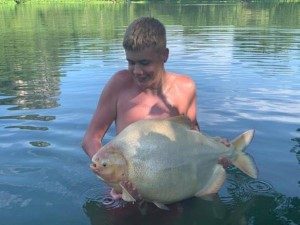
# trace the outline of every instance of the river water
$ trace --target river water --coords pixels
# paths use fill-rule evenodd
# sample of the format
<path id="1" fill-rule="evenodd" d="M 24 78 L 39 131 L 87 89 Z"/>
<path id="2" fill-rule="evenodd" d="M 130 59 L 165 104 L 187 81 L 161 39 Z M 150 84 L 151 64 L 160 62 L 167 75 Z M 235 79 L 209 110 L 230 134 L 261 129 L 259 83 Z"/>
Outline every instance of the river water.
<path id="1" fill-rule="evenodd" d="M 166 1 L 157 3 L 86 4 L 41 4 L 37 6 L 28 4 L 13 6 L 0 5 L 0 219 L 0 224 L 10 225 L 45 224 L 193 224 L 250 224 L 254 225 L 277 224 L 300 224 L 300 53 L 300 3 L 295 1 L 262 1 L 258 3 L 235 2 L 219 3 L 199 1 L 175 3 Z M 138 16 L 155 16 L 166 25 L 170 55 L 166 68 L 171 71 L 187 74 L 196 81 L 198 92 L 198 119 L 202 131 L 210 135 L 231 138 L 250 128 L 256 130 L 254 140 L 246 150 L 254 159 L 260 172 L 257 180 L 250 179 L 233 167 L 228 169 L 228 177 L 218 196 L 209 200 L 192 198 L 170 206 L 170 211 L 161 210 L 150 204 L 127 204 L 110 200 L 108 187 L 89 170 L 89 160 L 81 148 L 82 137 L 94 111 L 101 91 L 107 81 L 114 72 L 127 67 L 124 52 L 121 45 L 123 33 L 129 23 Z M 112 125 L 104 139 L 105 144 L 114 137 L 115 131 Z"/>

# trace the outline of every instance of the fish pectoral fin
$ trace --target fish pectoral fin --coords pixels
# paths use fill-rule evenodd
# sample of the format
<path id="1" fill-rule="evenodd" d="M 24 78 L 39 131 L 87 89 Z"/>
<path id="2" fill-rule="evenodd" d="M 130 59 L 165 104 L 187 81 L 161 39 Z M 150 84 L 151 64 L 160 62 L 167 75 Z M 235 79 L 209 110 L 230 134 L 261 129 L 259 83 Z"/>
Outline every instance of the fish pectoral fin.
<path id="1" fill-rule="evenodd" d="M 97 175 L 96 175 L 100 180 L 104 181 L 104 180 L 101 176 Z"/>
<path id="2" fill-rule="evenodd" d="M 223 184 L 226 178 L 226 173 L 223 167 L 219 164 L 218 163 L 215 167 L 212 175 L 206 186 L 195 194 L 196 197 L 203 197 L 208 196 L 214 193 L 217 193 Z"/>
<path id="3" fill-rule="evenodd" d="M 169 210 L 169 208 L 165 205 L 163 203 L 153 202 L 158 208 L 165 210 Z"/>
<path id="4" fill-rule="evenodd" d="M 123 200 L 128 202 L 132 202 L 136 201 L 135 198 L 132 197 L 132 196 L 121 183 L 118 184 L 121 186 L 122 190 L 122 198 Z"/>
<path id="5" fill-rule="evenodd" d="M 215 201 L 216 197 L 217 195 L 218 197 L 217 193 L 212 193 L 210 194 L 202 195 L 201 198 L 206 201 L 213 202 Z"/>

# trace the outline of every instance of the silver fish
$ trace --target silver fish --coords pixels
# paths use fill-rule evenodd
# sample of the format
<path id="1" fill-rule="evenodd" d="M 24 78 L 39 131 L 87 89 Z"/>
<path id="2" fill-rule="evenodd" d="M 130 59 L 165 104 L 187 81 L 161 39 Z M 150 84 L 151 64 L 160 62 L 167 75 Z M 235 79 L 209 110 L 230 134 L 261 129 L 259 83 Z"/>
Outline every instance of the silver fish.
<path id="1" fill-rule="evenodd" d="M 215 138 L 207 136 L 197 131 L 191 129 L 189 118 L 182 116 L 178 116 L 166 119 L 153 119 L 141 120 L 131 124 L 122 131 L 113 139 L 105 145 L 93 156 L 91 167 L 96 174 L 109 185 L 115 189 L 122 192 L 122 198 L 126 201 L 136 201 L 121 183 L 123 181 L 129 181 L 138 191 L 144 200 L 152 202 L 161 208 L 166 208 L 165 204 L 173 203 L 193 196 L 202 197 L 218 192 L 225 180 L 226 176 L 226 172 L 223 167 L 218 162 L 220 158 L 226 158 L 234 165 L 246 174 L 253 178 L 257 178 L 257 170 L 253 160 L 244 151 L 251 141 L 254 134 L 254 130 L 247 131 L 230 142 L 229 148 Z"/>

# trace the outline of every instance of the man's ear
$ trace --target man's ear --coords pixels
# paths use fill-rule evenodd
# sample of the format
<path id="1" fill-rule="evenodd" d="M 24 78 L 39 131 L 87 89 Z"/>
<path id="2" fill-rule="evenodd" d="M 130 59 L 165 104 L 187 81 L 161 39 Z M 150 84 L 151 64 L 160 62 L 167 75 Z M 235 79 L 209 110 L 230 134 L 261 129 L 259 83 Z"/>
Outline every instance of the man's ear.
<path id="1" fill-rule="evenodd" d="M 169 55 L 169 50 L 167 47 L 163 52 L 163 57 L 164 63 L 167 62 Z"/>

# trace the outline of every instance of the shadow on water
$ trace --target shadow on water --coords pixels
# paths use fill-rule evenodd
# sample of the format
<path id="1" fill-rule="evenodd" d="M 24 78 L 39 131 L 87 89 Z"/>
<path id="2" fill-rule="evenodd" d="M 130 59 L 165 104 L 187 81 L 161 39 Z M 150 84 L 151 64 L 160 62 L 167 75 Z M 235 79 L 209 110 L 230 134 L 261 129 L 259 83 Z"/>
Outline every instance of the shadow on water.
<path id="1" fill-rule="evenodd" d="M 259 179 L 255 180 L 245 175 L 236 168 L 232 166 L 227 169 L 227 179 L 219 194 L 208 199 L 196 198 L 192 198 L 176 203 L 169 205 L 169 211 L 160 209 L 151 203 L 127 203 L 121 200 L 117 202 L 110 197 L 108 187 L 99 194 L 99 190 L 93 190 L 85 195 L 83 210 L 89 219 L 92 225 L 106 225 L 104 224 L 124 225 L 128 224 L 132 225 L 139 224 L 191 224 L 212 225 L 216 224 L 241 225 L 249 224 L 256 225 L 263 225 L 268 224 L 277 225 L 300 224 L 300 220 L 299 216 L 300 210 L 300 197 L 288 197 L 276 191 L 270 183 Z"/>
<path id="2" fill-rule="evenodd" d="M 212 199 L 206 200 L 199 198 L 193 198 L 177 203 L 169 205 L 169 211 L 159 209 L 154 204 L 150 203 L 134 204 L 121 201 L 117 202 L 110 198 L 108 189 L 102 198 L 87 197 L 83 209 L 85 213 L 89 218 L 92 225 L 116 224 L 120 224 L 124 225 L 128 224 L 132 225 L 137 224 L 197 224 L 208 225 L 219 224 L 242 225 L 246 224 L 261 225 L 270 224 L 275 225 L 300 224 L 299 214 L 300 210 L 300 199 L 296 197 L 287 197 L 275 191 L 269 183 L 259 180 L 254 180 L 249 178 L 232 168 L 229 172 L 228 182 L 224 185 L 228 193 L 226 197 L 216 196 Z"/>
<path id="3" fill-rule="evenodd" d="M 261 225 L 270 224 L 275 225 L 300 224 L 300 197 L 289 197 L 276 191 L 270 183 L 266 181 L 257 179 L 252 179 L 233 166 L 227 168 L 227 179 L 219 194 L 209 199 L 193 198 L 169 205 L 170 210 L 164 210 L 157 208 L 153 203 L 135 203 L 135 204 L 112 200 L 107 189 L 104 194 L 99 193 L 100 198 L 91 197 L 87 197 L 83 207 L 85 213 L 89 218 L 92 225 L 112 224 L 116 225 L 155 224 L 186 224 L 217 225 L 221 224 L 228 225 L 244 225 L 248 224 L 255 225 Z M 292 141 L 296 141 L 296 144 L 291 151 L 296 153 L 298 159 L 300 143 L 299 138 L 293 138 Z M 300 129 L 296 129 L 298 133 Z"/>
<path id="4" fill-rule="evenodd" d="M 291 139 L 294 143 L 295 141 L 295 146 L 291 149 L 291 153 L 292 152 L 296 154 L 296 157 L 300 165 L 300 129 L 299 127 L 296 131 L 298 132 L 299 136 Z M 300 184 L 300 181 L 299 182 Z"/>

